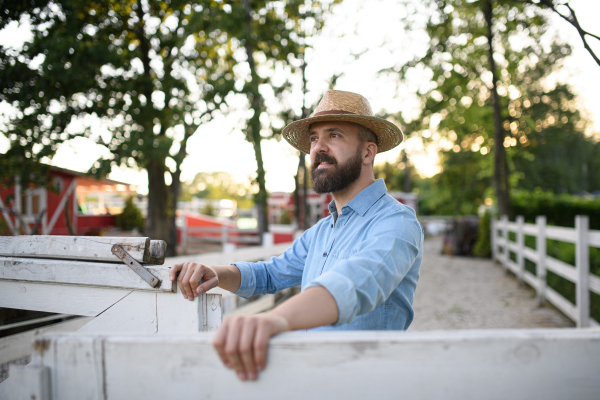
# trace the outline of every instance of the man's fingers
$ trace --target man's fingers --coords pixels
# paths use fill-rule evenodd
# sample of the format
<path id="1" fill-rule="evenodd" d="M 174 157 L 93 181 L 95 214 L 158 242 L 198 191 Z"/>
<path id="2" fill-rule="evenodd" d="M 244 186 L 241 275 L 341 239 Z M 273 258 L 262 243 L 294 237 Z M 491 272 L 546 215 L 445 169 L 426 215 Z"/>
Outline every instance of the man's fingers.
<path id="1" fill-rule="evenodd" d="M 243 369 L 244 369 L 247 379 L 252 380 L 256 380 L 256 368 L 254 363 L 253 350 L 253 345 L 256 326 L 258 322 L 255 318 L 248 318 L 241 326 L 241 335 L 239 341 L 239 354 Z"/>
<path id="2" fill-rule="evenodd" d="M 257 372 L 264 370 L 266 364 L 267 352 L 268 343 L 272 334 L 269 324 L 267 321 L 264 320 L 258 323 L 254 337 L 253 344 L 253 349 L 254 363 L 257 369 Z"/>
<path id="3" fill-rule="evenodd" d="M 230 319 L 230 324 L 227 331 L 224 348 L 224 352 L 231 366 L 237 373 L 239 378 L 243 380 L 245 379 L 245 373 L 238 353 L 239 345 L 239 339 L 242 323 L 243 325 L 243 317 L 234 317 Z"/>
<path id="4" fill-rule="evenodd" d="M 183 265 L 183 263 L 179 263 L 172 266 L 169 273 L 169 277 L 171 281 L 174 281 L 176 277 L 178 272 L 182 269 Z"/>
<path id="5" fill-rule="evenodd" d="M 227 333 L 228 329 L 229 321 L 227 318 L 221 325 L 218 329 L 213 338 L 213 345 L 217 352 L 223 363 L 227 368 L 231 368 L 231 365 L 225 353 L 224 347 L 225 347 Z"/>
<path id="6" fill-rule="evenodd" d="M 217 277 L 213 277 L 199 285 L 197 289 L 196 288 L 196 293 L 199 294 L 207 292 L 209 290 L 214 288 L 218 286 L 218 279 Z"/>
<path id="7" fill-rule="evenodd" d="M 188 263 L 187 268 L 185 274 L 182 279 L 182 284 L 185 291 L 186 295 L 189 300 L 193 300 L 196 287 L 197 287 L 198 283 L 192 284 L 192 276 L 196 270 L 198 266 L 193 263 Z"/>

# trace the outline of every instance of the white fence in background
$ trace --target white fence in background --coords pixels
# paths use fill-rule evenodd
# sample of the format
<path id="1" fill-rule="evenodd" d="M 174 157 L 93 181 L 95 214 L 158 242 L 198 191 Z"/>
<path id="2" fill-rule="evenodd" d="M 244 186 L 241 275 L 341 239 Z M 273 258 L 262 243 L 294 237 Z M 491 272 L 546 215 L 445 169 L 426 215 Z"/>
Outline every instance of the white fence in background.
<path id="1" fill-rule="evenodd" d="M 541 302 L 549 301 L 571 319 L 576 322 L 578 327 L 600 326 L 597 322 L 590 317 L 590 291 L 600 295 L 600 278 L 589 273 L 589 246 L 600 247 L 600 230 L 589 230 L 589 218 L 585 216 L 577 216 L 575 222 L 575 228 L 560 227 L 547 225 L 545 216 L 538 216 L 535 224 L 525 224 L 523 216 L 518 216 L 515 222 L 511 222 L 505 217 L 500 220 L 492 220 L 491 234 L 492 250 L 493 259 L 501 262 L 504 267 L 515 273 L 519 280 L 526 282 L 535 289 Z M 547 255 L 546 239 L 574 243 L 576 247 L 576 255 L 575 266 L 571 265 Z M 576 284 L 576 305 L 570 302 L 546 284 L 546 271 L 550 271 Z M 525 246 L 525 235 L 536 236 L 536 250 Z M 524 268 L 526 259 L 536 264 L 536 275 L 532 274 Z M 509 232 L 514 232 L 516 236 L 516 241 L 509 240 Z M 516 256 L 516 261 L 511 260 L 510 252 L 514 252 Z"/>

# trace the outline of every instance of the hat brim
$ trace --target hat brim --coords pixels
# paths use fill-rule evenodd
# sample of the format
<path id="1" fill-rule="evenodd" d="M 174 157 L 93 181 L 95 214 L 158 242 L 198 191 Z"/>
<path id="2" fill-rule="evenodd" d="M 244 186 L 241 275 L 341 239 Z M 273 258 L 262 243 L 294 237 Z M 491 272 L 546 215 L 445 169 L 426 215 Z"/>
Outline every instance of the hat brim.
<path id="1" fill-rule="evenodd" d="M 305 153 L 310 153 L 309 129 L 310 125 L 316 122 L 330 121 L 351 122 L 359 124 L 368 128 L 374 132 L 378 139 L 378 153 L 387 151 L 399 145 L 403 140 L 403 132 L 393 123 L 381 118 L 354 114 L 331 114 L 314 117 L 311 117 L 292 122 L 283 129 L 282 134 L 285 140 L 295 148 Z"/>

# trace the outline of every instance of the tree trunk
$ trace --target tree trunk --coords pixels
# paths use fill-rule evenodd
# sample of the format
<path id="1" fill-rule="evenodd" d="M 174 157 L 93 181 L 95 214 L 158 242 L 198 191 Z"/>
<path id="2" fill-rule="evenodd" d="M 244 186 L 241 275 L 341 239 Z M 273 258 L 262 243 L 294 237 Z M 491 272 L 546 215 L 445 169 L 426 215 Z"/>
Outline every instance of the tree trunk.
<path id="1" fill-rule="evenodd" d="M 403 157 L 402 159 L 404 163 L 404 174 L 403 191 L 407 193 L 411 192 L 410 171 L 408 164 L 408 159 L 406 150 L 404 150 L 403 153 Z"/>
<path id="2" fill-rule="evenodd" d="M 253 50 L 251 20 L 251 6 L 249 0 L 243 0 L 245 12 L 245 21 L 246 29 L 244 42 L 249 66 L 251 74 L 250 91 L 248 95 L 251 107 L 254 112 L 248 123 L 246 135 L 247 139 L 253 144 L 257 166 L 257 182 L 259 190 L 255 197 L 255 201 L 258 214 L 258 227 L 260 232 L 261 242 L 263 233 L 268 232 L 267 205 L 267 201 L 268 195 L 266 190 L 265 177 L 261 146 L 261 136 L 260 132 L 261 128 L 260 116 L 262 112 L 262 99 L 259 90 L 259 80 L 253 56 Z"/>
<path id="3" fill-rule="evenodd" d="M 502 126 L 499 95 L 497 89 L 497 76 L 495 60 L 494 59 L 492 21 L 492 0 L 489 0 L 485 3 L 484 14 L 487 26 L 488 51 L 490 66 L 492 77 L 493 110 L 494 116 L 494 183 L 498 204 L 499 216 L 507 215 L 511 220 L 514 219 L 512 206 L 510 198 L 510 190 L 508 182 L 509 170 L 504 145 L 505 133 Z"/>
<path id="4" fill-rule="evenodd" d="M 171 193 L 168 186 L 166 185 L 164 175 L 166 171 L 165 165 L 159 161 L 155 160 L 150 160 L 147 166 L 149 189 L 146 223 L 146 230 L 145 234 L 153 240 L 163 240 L 167 242 L 167 249 L 168 253 L 174 252 L 176 243 L 170 241 L 169 232 L 171 219 L 170 218 L 172 210 L 171 205 Z"/>

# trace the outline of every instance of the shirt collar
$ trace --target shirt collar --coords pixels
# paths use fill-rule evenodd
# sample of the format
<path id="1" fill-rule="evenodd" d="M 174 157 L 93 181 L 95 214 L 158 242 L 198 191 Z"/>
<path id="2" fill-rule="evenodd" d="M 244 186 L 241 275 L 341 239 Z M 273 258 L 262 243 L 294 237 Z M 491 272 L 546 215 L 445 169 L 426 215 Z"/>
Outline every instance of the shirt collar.
<path id="1" fill-rule="evenodd" d="M 347 204 L 342 208 L 349 207 L 357 213 L 362 216 L 369 210 L 369 208 L 387 192 L 387 188 L 383 179 L 379 179 L 360 192 Z M 331 214 L 337 217 L 337 210 L 334 199 L 329 204 L 328 208 Z"/>

